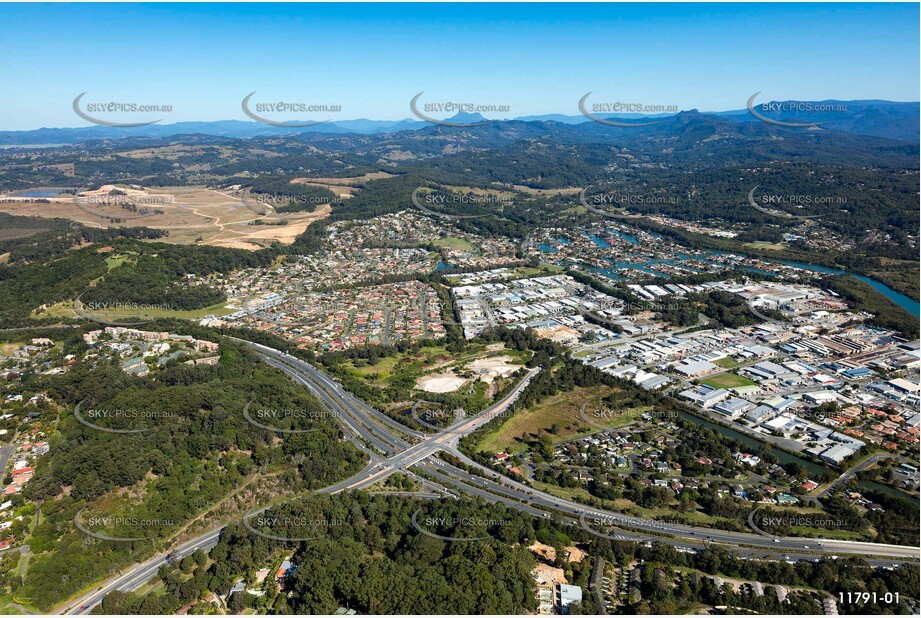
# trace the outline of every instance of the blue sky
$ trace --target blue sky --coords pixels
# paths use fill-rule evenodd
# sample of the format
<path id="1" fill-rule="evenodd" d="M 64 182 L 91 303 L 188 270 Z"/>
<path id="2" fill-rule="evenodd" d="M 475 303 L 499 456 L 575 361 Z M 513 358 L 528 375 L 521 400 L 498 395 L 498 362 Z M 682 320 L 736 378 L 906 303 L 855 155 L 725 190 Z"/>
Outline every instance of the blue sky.
<path id="1" fill-rule="evenodd" d="M 343 106 L 332 118 L 402 119 L 410 116 L 409 99 L 424 90 L 423 102 L 453 101 L 510 106 L 510 112 L 484 115 L 506 117 L 545 113 L 576 114 L 580 96 L 593 90 L 592 102 L 625 101 L 706 111 L 744 108 L 748 96 L 762 90 L 759 100 L 878 99 L 917 101 L 919 90 L 918 4 L 774 4 L 271 4 L 0 4 L 4 58 L 0 71 L 5 96 L 0 99 L 0 130 L 89 125 L 70 109 L 75 95 L 87 91 L 85 101 L 172 105 L 164 121 L 246 119 L 239 102 L 255 90 L 254 102 L 282 101 Z M 277 120 L 322 116 L 317 114 L 263 115 Z"/>

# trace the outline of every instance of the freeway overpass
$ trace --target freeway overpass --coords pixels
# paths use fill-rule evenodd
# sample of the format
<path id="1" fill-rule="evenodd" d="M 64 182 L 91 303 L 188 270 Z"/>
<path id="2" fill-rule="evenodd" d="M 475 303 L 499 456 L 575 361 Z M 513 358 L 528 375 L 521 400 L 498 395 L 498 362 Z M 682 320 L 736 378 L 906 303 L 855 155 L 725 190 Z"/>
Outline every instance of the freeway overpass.
<path id="1" fill-rule="evenodd" d="M 647 520 L 584 505 L 560 498 L 505 477 L 471 459 L 457 449 L 459 440 L 507 410 L 538 371 L 534 368 L 500 401 L 474 417 L 458 421 L 437 434 L 426 434 L 402 425 L 344 390 L 338 382 L 313 365 L 270 347 L 238 339 L 250 347 L 269 364 L 278 368 L 310 390 L 326 407 L 334 412 L 347 436 L 369 454 L 370 464 L 357 475 L 320 491 L 330 493 L 366 488 L 398 471 L 416 467 L 426 472 L 430 479 L 419 478 L 431 488 L 445 487 L 495 503 L 499 502 L 537 517 L 546 518 L 555 517 L 570 525 L 578 525 L 597 535 L 617 540 L 658 541 L 683 549 L 698 550 L 715 543 L 729 546 L 740 555 L 771 559 L 802 560 L 831 555 L 861 555 L 877 566 L 918 560 L 920 548 L 828 539 L 778 538 Z M 170 556 L 181 558 L 199 549 L 207 549 L 216 544 L 223 526 L 185 543 L 169 554 L 160 554 L 134 567 L 73 602 L 64 613 L 86 614 L 110 592 L 135 590 L 153 577 Z M 478 474 L 471 473 L 433 457 L 439 451 L 448 452 Z M 592 523 L 618 528 L 613 534 L 592 528 Z"/>
<path id="2" fill-rule="evenodd" d="M 500 475 L 466 456 L 456 448 L 457 441 L 503 411 L 509 403 L 508 398 L 517 396 L 534 374 L 532 371 L 509 396 L 491 409 L 474 418 L 459 421 L 441 433 L 406 450 L 392 460 L 397 467 L 407 467 L 424 459 L 436 450 L 448 451 L 469 467 L 476 468 L 488 476 L 483 481 L 492 493 L 519 501 L 525 501 L 545 507 L 544 513 L 556 511 L 579 517 L 585 515 L 603 522 L 616 522 L 619 527 L 628 527 L 655 534 L 658 541 L 670 542 L 662 536 L 671 536 L 699 542 L 695 546 L 701 547 L 711 543 L 724 543 L 728 545 L 762 547 L 775 552 L 789 550 L 809 550 L 809 554 L 845 554 L 876 555 L 912 559 L 917 559 L 920 548 L 870 543 L 842 541 L 830 539 L 770 538 L 748 533 L 729 532 L 708 528 L 662 523 L 598 509 L 556 497 Z M 443 462 L 437 462 L 452 478 L 470 480 L 471 474 Z M 297 361 L 283 363 L 296 373 L 297 367 L 310 364 Z M 334 390 L 345 392 L 337 382 L 331 379 L 325 383 Z M 314 372 L 322 374 L 318 369 L 312 368 Z M 368 423 L 373 424 L 373 420 L 367 417 Z"/>

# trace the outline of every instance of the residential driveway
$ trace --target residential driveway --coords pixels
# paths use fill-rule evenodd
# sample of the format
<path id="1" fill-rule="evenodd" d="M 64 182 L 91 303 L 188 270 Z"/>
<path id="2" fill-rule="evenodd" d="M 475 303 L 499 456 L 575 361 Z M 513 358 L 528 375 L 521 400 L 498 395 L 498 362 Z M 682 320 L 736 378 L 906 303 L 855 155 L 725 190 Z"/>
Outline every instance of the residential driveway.
<path id="1" fill-rule="evenodd" d="M 15 450 L 15 445 L 12 444 L 8 445 L 3 445 L 0 449 L 0 477 L 2 477 L 6 469 L 7 464 L 10 456 Z"/>

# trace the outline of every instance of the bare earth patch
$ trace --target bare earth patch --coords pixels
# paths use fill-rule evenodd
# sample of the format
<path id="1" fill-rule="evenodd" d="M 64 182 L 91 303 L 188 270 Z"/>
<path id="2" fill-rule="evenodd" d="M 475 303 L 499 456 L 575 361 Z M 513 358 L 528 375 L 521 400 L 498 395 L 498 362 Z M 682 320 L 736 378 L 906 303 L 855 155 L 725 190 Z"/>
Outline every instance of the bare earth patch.
<path id="1" fill-rule="evenodd" d="M 382 171 L 378 171 L 355 177 L 318 178 L 298 178 L 290 180 L 292 184 L 296 184 L 300 182 L 307 183 L 318 183 L 334 185 L 345 185 L 350 186 L 366 182 L 372 180 L 377 180 L 390 177 L 393 175 Z"/>
<path id="2" fill-rule="evenodd" d="M 0 202 L 0 211 L 15 215 L 67 218 L 91 227 L 125 227 L 144 226 L 163 230 L 169 234 L 158 241 L 179 244 L 199 244 L 254 250 L 267 246 L 276 241 L 286 244 L 292 243 L 312 222 L 329 216 L 331 209 L 330 204 L 324 204 L 313 212 L 302 212 L 264 217 L 250 209 L 237 197 L 227 192 L 201 187 L 162 187 L 138 189 L 127 189 L 119 185 L 118 189 L 139 201 L 161 198 L 163 203 L 139 203 L 139 207 L 150 209 L 152 214 L 140 217 L 116 203 L 106 204 L 92 203 L 90 196 L 107 194 L 115 185 L 107 185 L 94 192 L 80 192 L 85 199 L 79 208 L 71 196 L 51 198 L 46 202 L 36 202 L 27 198 Z M 264 225 L 252 225 L 261 219 Z M 113 223 L 112 219 L 125 218 Z M 283 221 L 285 225 L 275 225 Z"/>
<path id="3" fill-rule="evenodd" d="M 420 378 L 417 382 L 417 388 L 426 392 L 439 393 L 453 392 L 457 390 L 468 381 L 464 378 L 459 377 L 450 372 L 448 373 L 431 375 Z"/>
<path id="4" fill-rule="evenodd" d="M 536 555 L 549 562 L 555 561 L 556 557 L 556 550 L 551 546 L 535 541 L 528 549 Z M 567 555 L 566 557 L 568 562 L 579 562 L 584 559 L 586 553 L 580 549 L 574 546 L 569 546 L 564 548 Z M 566 583 L 564 581 L 557 583 Z"/>
<path id="5" fill-rule="evenodd" d="M 498 377 L 508 377 L 514 374 L 522 366 L 511 364 L 513 360 L 510 356 L 499 356 L 497 357 L 478 359 L 467 364 L 466 368 L 478 374 L 478 378 L 489 384 Z"/>

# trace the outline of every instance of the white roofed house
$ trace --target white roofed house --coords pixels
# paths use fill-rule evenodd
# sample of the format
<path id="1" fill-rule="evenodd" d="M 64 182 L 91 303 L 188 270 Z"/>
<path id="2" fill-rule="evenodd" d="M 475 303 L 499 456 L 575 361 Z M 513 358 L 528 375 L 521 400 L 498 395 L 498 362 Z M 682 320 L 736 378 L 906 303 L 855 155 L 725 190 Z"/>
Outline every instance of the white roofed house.
<path id="1" fill-rule="evenodd" d="M 557 588 L 557 593 L 558 607 L 561 614 L 568 614 L 570 605 L 574 604 L 578 605 L 582 602 L 583 594 L 581 587 L 564 584 L 560 584 Z"/>

